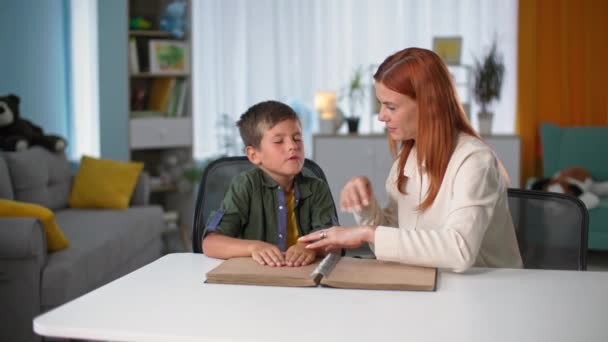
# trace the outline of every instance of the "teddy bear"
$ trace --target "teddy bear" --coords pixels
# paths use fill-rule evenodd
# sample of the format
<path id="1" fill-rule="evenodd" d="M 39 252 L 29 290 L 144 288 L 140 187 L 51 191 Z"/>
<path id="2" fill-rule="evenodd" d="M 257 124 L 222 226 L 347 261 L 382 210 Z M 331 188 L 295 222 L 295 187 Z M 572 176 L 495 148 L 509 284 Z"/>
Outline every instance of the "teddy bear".
<path id="1" fill-rule="evenodd" d="M 608 181 L 599 182 L 593 179 L 590 172 L 586 169 L 582 167 L 571 167 L 558 171 L 552 178 L 545 178 L 537 180 L 531 185 L 531 189 L 568 194 L 578 197 L 585 205 L 589 209 L 597 207 L 600 201 L 600 197 L 608 195 Z"/>
<path id="2" fill-rule="evenodd" d="M 43 130 L 29 121 L 21 118 L 19 108 L 20 98 L 14 94 L 10 94 L 5 96 L 0 96 L 0 150 L 9 151 L 21 151 L 33 146 L 41 146 L 53 152 L 60 152 L 64 150 L 67 144 L 65 140 L 58 136 L 44 134 Z"/>

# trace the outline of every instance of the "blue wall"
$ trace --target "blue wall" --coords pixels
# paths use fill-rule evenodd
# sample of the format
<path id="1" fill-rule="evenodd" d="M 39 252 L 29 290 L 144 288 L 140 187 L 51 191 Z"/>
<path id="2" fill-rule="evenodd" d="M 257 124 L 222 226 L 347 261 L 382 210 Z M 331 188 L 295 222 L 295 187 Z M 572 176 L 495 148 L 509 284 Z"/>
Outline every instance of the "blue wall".
<path id="1" fill-rule="evenodd" d="M 119 160 L 127 160 L 129 156 L 128 124 L 129 112 L 127 49 L 128 44 L 127 11 L 127 3 L 123 0 L 98 0 L 99 67 L 100 114 L 100 135 L 101 157 Z"/>
<path id="2" fill-rule="evenodd" d="M 58 134 L 67 138 L 69 134 L 68 122 L 69 108 L 67 100 L 68 89 L 66 24 L 67 20 L 67 0 L 42 1 L 38 0 L 0 0 L 0 96 L 13 93 L 21 97 L 20 111 L 23 117 L 42 127 L 48 133 Z"/>
<path id="3" fill-rule="evenodd" d="M 0 0 L 0 85 L 0 96 L 13 93 L 21 97 L 21 112 L 23 117 L 42 127 L 45 131 L 66 137 L 70 144 L 70 111 L 69 0 Z M 122 160 L 129 159 L 128 136 L 127 26 L 127 6 L 125 0 L 98 0 L 100 123 L 99 121 L 101 157 Z"/>

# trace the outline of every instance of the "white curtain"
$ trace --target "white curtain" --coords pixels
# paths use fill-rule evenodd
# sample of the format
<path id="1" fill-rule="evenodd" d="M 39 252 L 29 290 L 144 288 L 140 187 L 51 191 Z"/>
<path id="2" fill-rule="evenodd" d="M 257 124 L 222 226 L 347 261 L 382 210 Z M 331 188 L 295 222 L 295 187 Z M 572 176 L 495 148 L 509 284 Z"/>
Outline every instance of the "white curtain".
<path id="1" fill-rule="evenodd" d="M 492 106 L 495 114 L 493 133 L 514 133 L 515 108 L 517 0 L 291 0 L 196 0 L 192 2 L 194 78 L 193 87 L 193 109 L 195 137 L 194 157 L 200 159 L 217 153 L 219 148 L 217 123 L 220 116 L 225 113 L 235 120 L 250 106 L 262 100 L 274 99 L 288 103 L 298 108 L 300 113 L 305 112 L 304 129 L 307 134 L 316 129 L 316 113 L 312 112 L 314 93 L 319 90 L 340 90 L 346 86 L 355 67 L 378 65 L 390 54 L 406 47 L 414 46 L 431 49 L 434 36 L 462 36 L 462 64 L 473 65 L 473 56 L 478 58 L 487 52 L 496 36 L 499 51 L 504 57 L 506 72 L 500 101 Z M 375 128 L 370 126 L 372 116 L 366 112 L 368 118 L 362 117 L 361 133 L 370 132 Z M 308 156 L 312 147 L 309 142 L 306 146 Z M 472 115 L 472 123 L 476 126 L 476 117 Z M 371 85 L 371 69 L 367 79 Z M 474 105 L 471 113 L 476 113 L 477 109 Z M 349 108 L 342 103 L 342 110 Z"/>

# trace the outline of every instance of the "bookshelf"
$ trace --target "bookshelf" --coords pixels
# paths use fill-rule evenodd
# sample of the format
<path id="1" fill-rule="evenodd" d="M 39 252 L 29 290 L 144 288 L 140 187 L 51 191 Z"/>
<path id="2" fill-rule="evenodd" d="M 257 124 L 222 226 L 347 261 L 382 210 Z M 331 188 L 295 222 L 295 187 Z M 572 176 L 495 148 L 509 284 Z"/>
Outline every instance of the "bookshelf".
<path id="1" fill-rule="evenodd" d="M 186 244 L 186 234 L 189 229 L 192 212 L 193 195 L 191 187 L 184 183 L 183 172 L 192 162 L 192 115 L 191 38 L 189 33 L 191 0 L 127 0 L 128 24 L 128 50 L 129 128 L 129 143 L 130 159 L 144 163 L 144 169 L 151 175 L 151 202 L 162 206 L 166 214 L 175 218 L 171 221 L 177 224 L 181 240 Z M 169 32 L 161 24 L 161 20 L 166 17 L 168 7 L 176 4 L 185 4 L 184 14 L 176 19 L 185 21 L 183 36 L 177 32 Z"/>

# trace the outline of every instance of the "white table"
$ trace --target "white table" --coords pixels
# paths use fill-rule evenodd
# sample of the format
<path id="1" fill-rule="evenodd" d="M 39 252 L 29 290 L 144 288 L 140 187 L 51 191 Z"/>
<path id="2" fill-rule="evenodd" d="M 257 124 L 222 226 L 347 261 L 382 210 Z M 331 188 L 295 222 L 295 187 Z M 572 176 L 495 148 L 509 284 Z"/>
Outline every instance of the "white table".
<path id="1" fill-rule="evenodd" d="M 203 284 L 205 273 L 221 262 L 201 255 L 184 253 L 168 255 L 128 275 L 34 319 L 34 330 L 43 336 L 126 341 L 391 341 L 608 341 L 608 272 L 591 272 L 495 269 L 475 269 L 465 274 L 439 273 L 437 292 L 368 291 L 321 288 L 291 288 Z"/>

